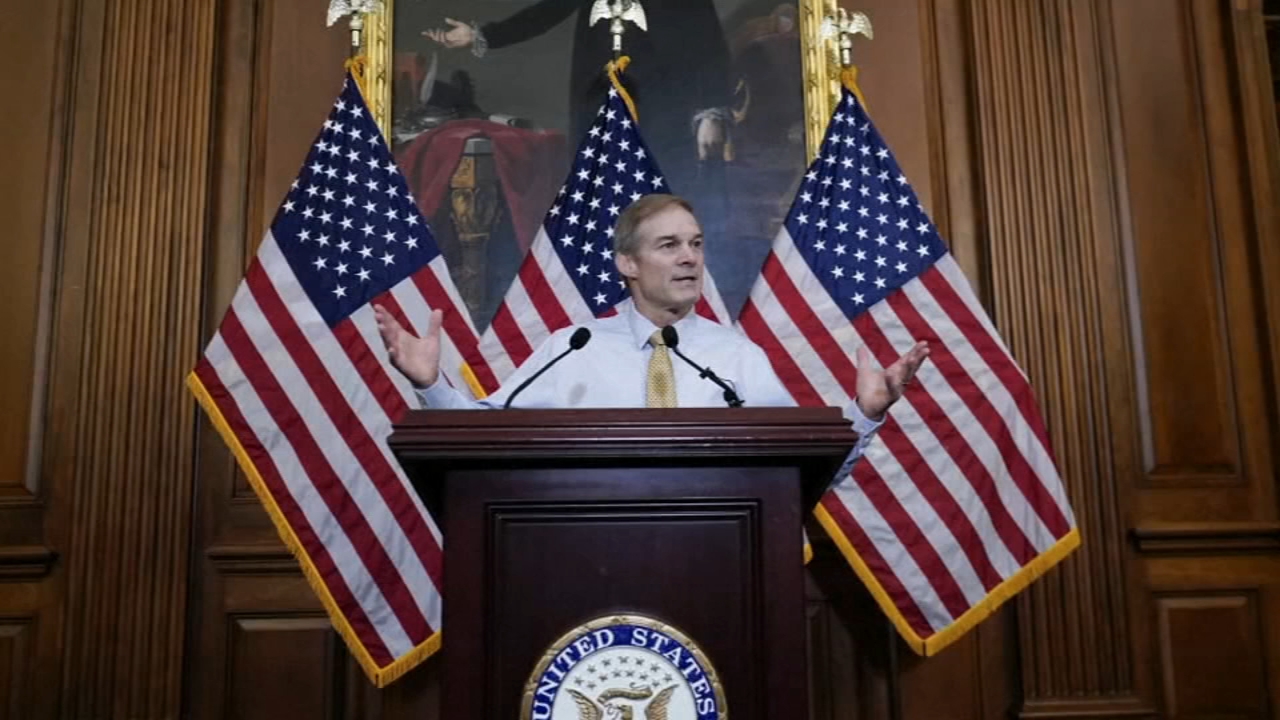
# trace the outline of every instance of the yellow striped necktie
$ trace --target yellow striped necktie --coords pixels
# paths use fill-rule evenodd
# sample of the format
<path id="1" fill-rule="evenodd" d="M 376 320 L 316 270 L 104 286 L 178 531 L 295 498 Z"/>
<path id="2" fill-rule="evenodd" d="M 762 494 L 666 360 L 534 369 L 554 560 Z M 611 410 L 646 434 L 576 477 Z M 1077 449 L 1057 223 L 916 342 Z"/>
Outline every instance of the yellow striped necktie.
<path id="1" fill-rule="evenodd" d="M 675 385 L 672 365 L 668 349 L 663 340 L 661 330 L 656 330 L 648 340 L 653 349 L 649 362 L 647 376 L 647 407 L 656 407 L 669 408 L 676 407 Z"/>

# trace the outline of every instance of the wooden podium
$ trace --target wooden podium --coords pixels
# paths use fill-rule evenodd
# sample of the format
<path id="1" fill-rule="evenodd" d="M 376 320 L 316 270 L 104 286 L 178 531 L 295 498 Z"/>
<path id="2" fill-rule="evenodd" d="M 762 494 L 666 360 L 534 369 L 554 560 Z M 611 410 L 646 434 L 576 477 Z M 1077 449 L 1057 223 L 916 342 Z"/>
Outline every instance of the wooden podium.
<path id="1" fill-rule="evenodd" d="M 442 718 L 473 719 L 521 718 L 522 697 L 531 673 L 550 644 L 587 620 L 611 613 L 635 613 L 661 619 L 697 642 L 718 674 L 727 711 L 737 720 L 808 717 L 802 523 L 857 439 L 837 408 L 667 409 L 663 410 L 413 411 L 395 429 L 390 445 L 442 527 L 445 542 Z"/>

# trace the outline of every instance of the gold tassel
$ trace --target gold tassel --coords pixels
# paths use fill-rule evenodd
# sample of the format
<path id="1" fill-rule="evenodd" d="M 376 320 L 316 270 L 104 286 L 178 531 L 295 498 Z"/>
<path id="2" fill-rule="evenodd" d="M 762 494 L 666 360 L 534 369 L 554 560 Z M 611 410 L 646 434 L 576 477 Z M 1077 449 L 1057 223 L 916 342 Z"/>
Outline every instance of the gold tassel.
<path id="1" fill-rule="evenodd" d="M 368 69 L 368 65 L 367 56 L 360 54 L 347 59 L 344 64 L 346 69 L 356 81 L 357 88 L 367 104 L 368 101 L 368 95 L 366 91 L 366 77 Z"/>
<path id="2" fill-rule="evenodd" d="M 840 79 L 843 85 L 853 93 L 865 110 L 867 106 L 865 99 L 857 83 L 858 73 L 858 68 L 852 65 L 841 69 Z"/>
<path id="3" fill-rule="evenodd" d="M 629 56 L 624 55 L 619 57 L 616 61 L 609 61 L 605 67 L 608 76 L 613 86 L 618 92 L 623 100 L 635 121 L 638 122 L 638 113 L 633 100 L 621 83 L 618 74 L 624 71 L 629 65 L 631 61 Z"/>

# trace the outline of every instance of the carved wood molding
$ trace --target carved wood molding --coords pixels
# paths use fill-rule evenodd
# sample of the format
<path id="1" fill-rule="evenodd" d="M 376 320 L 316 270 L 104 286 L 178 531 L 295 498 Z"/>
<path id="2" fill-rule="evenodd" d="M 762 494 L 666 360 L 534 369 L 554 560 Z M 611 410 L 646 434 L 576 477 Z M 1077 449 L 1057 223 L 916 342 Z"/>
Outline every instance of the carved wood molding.
<path id="1" fill-rule="evenodd" d="M 1029 3 L 1018 0 L 972 0 L 971 21 L 974 32 L 976 127 L 983 180 L 993 319 L 1036 389 L 1050 434 L 1050 441 L 1084 539 L 1083 547 L 1017 598 L 1017 616 L 1023 698 L 1019 716 L 1085 717 L 1112 714 L 1118 701 L 1139 716 L 1150 712 L 1136 697 L 1125 555 L 1125 530 L 1120 520 L 1128 434 L 1123 418 L 1107 411 L 1124 409 L 1128 383 L 1122 306 L 1105 299 L 1122 295 L 1115 174 L 1110 155 L 1105 43 L 1100 39 L 1101 4 L 1068 0 Z"/>
<path id="2" fill-rule="evenodd" d="M 1146 554 L 1212 555 L 1263 552 L 1280 553 L 1280 523 L 1248 523 L 1244 524 L 1206 523 L 1193 525 L 1141 526 L 1132 529 L 1131 534 L 1139 552 Z"/>
<path id="3" fill-rule="evenodd" d="M 270 575 L 289 574 L 302 576 L 296 559 L 284 546 L 241 546 L 225 545 L 209 548 L 205 555 L 218 571 L 224 574 L 247 575 Z"/>
<path id="4" fill-rule="evenodd" d="M 824 456 L 852 448 L 857 438 L 837 408 L 700 409 L 685 408 L 674 411 L 654 409 L 614 410 L 596 412 L 576 410 L 512 411 L 496 415 L 422 411 L 411 412 L 397 427 L 390 440 L 391 447 L 410 459 L 518 457 L 522 458 L 611 457 L 640 449 L 660 449 L 663 457 L 682 458 L 710 454 L 752 456 L 791 452 L 798 455 Z M 590 442 L 576 442 L 570 451 L 566 446 L 587 437 Z"/>
<path id="5" fill-rule="evenodd" d="M 49 575 L 57 558 L 57 553 L 49 548 L 41 546 L 9 546 L 0 548 L 0 580 L 36 580 Z"/>
<path id="6" fill-rule="evenodd" d="M 1066 703 L 1033 701 L 1025 703 L 1018 715 L 1019 719 L 1032 720 L 1136 720 L 1159 717 L 1160 713 L 1157 708 L 1135 697 L 1091 701 L 1082 701 Z"/>
<path id="7" fill-rule="evenodd" d="M 50 402 L 52 417 L 44 460 L 49 486 L 49 543 L 60 551 L 58 575 L 62 584 L 61 689 L 50 688 L 64 717 L 179 717 L 181 710 L 193 482 L 195 405 L 180 381 L 198 356 L 214 76 L 212 61 L 217 32 L 217 0 L 85 0 L 69 4 L 75 27 L 67 159 L 53 332 Z"/>

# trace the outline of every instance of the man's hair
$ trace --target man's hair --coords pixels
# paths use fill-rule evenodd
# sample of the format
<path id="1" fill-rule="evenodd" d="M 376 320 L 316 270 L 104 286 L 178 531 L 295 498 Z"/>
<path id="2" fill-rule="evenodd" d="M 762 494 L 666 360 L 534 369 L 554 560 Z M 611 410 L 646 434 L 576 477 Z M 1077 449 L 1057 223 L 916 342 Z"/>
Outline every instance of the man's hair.
<path id="1" fill-rule="evenodd" d="M 634 256 L 638 248 L 639 238 L 637 230 L 643 221 L 671 206 L 677 206 L 694 215 L 693 208 L 687 200 L 672 194 L 655 193 L 643 196 L 628 206 L 620 215 L 615 225 L 614 244 L 614 253 Z"/>

